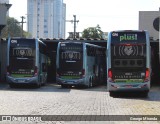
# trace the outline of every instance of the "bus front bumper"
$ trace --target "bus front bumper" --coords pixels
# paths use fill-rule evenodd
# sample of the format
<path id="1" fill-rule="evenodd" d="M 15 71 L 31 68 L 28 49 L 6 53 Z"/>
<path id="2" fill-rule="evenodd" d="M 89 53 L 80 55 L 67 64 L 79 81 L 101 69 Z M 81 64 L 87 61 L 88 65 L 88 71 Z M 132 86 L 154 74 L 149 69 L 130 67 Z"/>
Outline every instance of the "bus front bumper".
<path id="1" fill-rule="evenodd" d="M 148 83 L 108 83 L 108 89 L 109 93 L 111 91 L 149 91 L 150 89 L 150 84 Z"/>
<path id="2" fill-rule="evenodd" d="M 85 83 L 83 82 L 85 82 L 84 78 L 80 79 L 78 79 L 72 80 L 74 79 L 67 80 L 69 79 L 65 80 L 61 78 L 56 78 L 56 80 L 57 84 L 62 85 L 75 85 L 73 86 L 80 85 L 85 85 Z"/>
<path id="3" fill-rule="evenodd" d="M 36 76 L 37 77 L 23 78 L 15 78 L 10 76 L 6 76 L 8 77 L 6 78 L 8 83 L 11 84 L 35 84 L 33 83 L 37 84 L 38 82 L 37 83 L 38 77 Z"/>

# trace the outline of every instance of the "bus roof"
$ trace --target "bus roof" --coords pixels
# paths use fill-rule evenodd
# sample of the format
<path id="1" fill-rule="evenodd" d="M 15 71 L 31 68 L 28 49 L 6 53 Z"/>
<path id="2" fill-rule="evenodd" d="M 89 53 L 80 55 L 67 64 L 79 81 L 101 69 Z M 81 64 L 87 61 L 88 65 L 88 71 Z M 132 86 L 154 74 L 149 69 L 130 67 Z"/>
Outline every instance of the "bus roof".
<path id="1" fill-rule="evenodd" d="M 72 41 L 68 41 L 64 42 L 59 42 L 59 44 L 62 43 L 73 43 L 80 44 L 84 44 L 88 46 L 92 46 L 100 48 L 107 48 L 105 47 L 104 47 L 97 45 L 89 43 L 83 42 L 82 42 L 74 41 L 76 42 Z"/>
<path id="2" fill-rule="evenodd" d="M 115 31 L 110 31 L 113 32 L 146 32 L 148 30 L 113 30 Z"/>

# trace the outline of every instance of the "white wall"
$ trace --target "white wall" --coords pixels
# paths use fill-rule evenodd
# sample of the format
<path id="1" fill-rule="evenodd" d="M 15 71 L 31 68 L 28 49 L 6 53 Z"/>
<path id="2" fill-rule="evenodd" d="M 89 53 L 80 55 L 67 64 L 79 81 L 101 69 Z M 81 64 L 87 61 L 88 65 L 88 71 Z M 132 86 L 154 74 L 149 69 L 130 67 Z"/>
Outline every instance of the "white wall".
<path id="1" fill-rule="evenodd" d="M 152 36 L 154 40 L 155 40 L 159 39 L 159 35 L 158 31 L 155 30 L 153 26 L 153 23 L 156 18 L 159 17 L 159 11 L 140 11 L 139 14 L 139 30 L 148 30 L 151 38 Z"/>

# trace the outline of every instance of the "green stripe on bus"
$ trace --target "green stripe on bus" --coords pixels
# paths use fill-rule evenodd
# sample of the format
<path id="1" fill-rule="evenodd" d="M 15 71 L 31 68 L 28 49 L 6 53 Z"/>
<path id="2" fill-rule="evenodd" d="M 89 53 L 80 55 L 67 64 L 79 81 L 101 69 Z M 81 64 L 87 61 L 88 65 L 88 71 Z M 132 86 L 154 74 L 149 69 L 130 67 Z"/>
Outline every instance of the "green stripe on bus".
<path id="1" fill-rule="evenodd" d="M 62 79 L 79 79 L 81 77 L 79 76 L 61 76 Z"/>
<path id="2" fill-rule="evenodd" d="M 11 76 L 16 78 L 23 77 L 32 77 L 34 75 L 28 74 L 12 74 Z"/>

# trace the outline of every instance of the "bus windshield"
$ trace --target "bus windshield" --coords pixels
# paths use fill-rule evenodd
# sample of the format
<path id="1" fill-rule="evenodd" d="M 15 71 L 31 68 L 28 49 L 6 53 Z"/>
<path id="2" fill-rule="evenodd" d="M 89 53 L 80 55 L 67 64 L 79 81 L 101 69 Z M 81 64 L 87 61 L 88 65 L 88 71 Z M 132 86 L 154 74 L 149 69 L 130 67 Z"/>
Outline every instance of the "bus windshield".
<path id="1" fill-rule="evenodd" d="M 65 44 L 61 44 L 60 49 L 60 56 L 59 54 L 60 58 L 59 56 L 60 61 L 59 59 L 60 64 L 59 64 L 60 66 L 60 70 L 63 71 L 81 71 L 83 68 L 83 54 L 82 50 L 83 50 L 82 44 L 75 44 L 73 45 L 72 43 L 68 44 L 67 43 Z"/>

